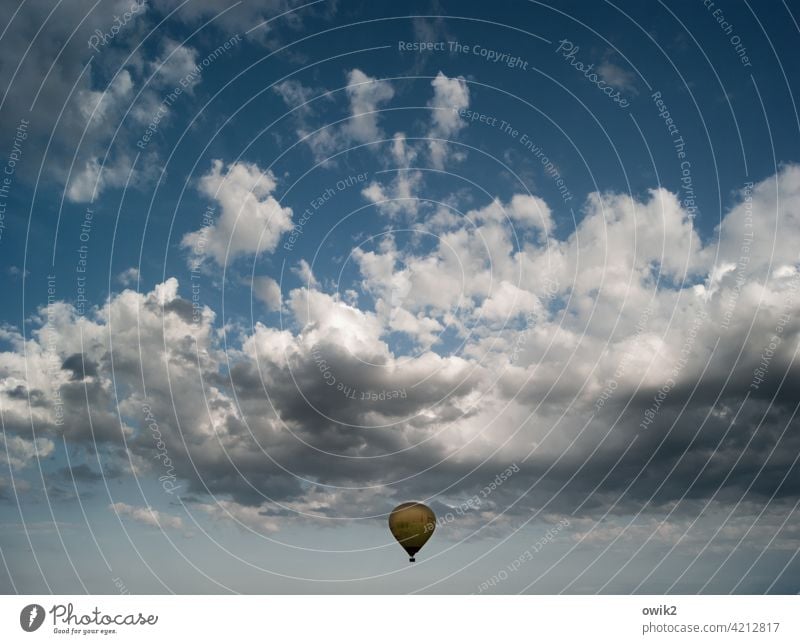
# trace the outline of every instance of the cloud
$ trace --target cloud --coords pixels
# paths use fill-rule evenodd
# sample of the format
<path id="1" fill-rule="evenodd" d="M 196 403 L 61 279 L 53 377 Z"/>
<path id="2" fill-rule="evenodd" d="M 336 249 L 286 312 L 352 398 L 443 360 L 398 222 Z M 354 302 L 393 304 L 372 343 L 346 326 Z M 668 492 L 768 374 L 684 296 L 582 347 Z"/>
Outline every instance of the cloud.
<path id="1" fill-rule="evenodd" d="M 81 115 L 85 119 L 94 119 L 98 123 L 113 119 L 122 106 L 126 104 L 132 95 L 133 81 L 129 70 L 123 69 L 114 77 L 104 91 L 85 89 L 80 90 L 77 94 L 77 105 Z"/>
<path id="2" fill-rule="evenodd" d="M 347 83 L 344 90 L 348 100 L 348 110 L 349 118 L 340 124 L 322 126 L 318 123 L 321 117 L 310 102 L 315 94 L 334 100 L 335 94 L 323 94 L 318 90 L 311 89 L 293 80 L 276 85 L 275 90 L 288 107 L 295 109 L 296 135 L 308 145 L 318 162 L 325 162 L 329 156 L 360 143 L 367 143 L 384 138 L 384 133 L 379 124 L 380 108 L 394 97 L 394 90 L 391 83 L 371 77 L 359 69 L 352 69 L 347 74 Z"/>
<path id="3" fill-rule="evenodd" d="M 292 272 L 299 277 L 299 279 L 309 287 L 317 287 L 319 284 L 309 264 L 305 259 L 301 259 L 296 266 L 292 268 Z"/>
<path id="4" fill-rule="evenodd" d="M 533 294 L 514 285 L 504 280 L 492 294 L 484 300 L 481 306 L 477 309 L 476 314 L 487 321 L 506 321 L 516 316 L 541 310 L 543 307 L 538 297 Z"/>
<path id="5" fill-rule="evenodd" d="M 181 243 L 184 248 L 188 248 L 195 259 L 209 257 L 222 267 L 241 257 L 263 252 L 269 253 L 275 250 L 282 235 L 292 228 L 292 208 L 282 207 L 272 194 L 276 187 L 276 180 L 271 171 L 263 171 L 254 164 L 243 162 L 237 162 L 224 168 L 223 161 L 214 160 L 210 172 L 199 180 L 199 191 L 205 196 L 217 202 L 221 212 L 216 222 L 184 236 Z"/>
<path id="6" fill-rule="evenodd" d="M 133 172 L 130 160 L 126 157 L 122 157 L 113 165 L 101 165 L 99 157 L 91 157 L 85 161 L 83 168 L 71 177 L 67 190 L 66 195 L 70 201 L 82 203 L 95 201 L 106 188 L 120 187 L 125 186 L 127 182 L 141 176 L 141 173 Z"/>
<path id="7" fill-rule="evenodd" d="M 71 168 L 77 168 L 79 175 L 93 159 L 102 158 L 109 139 L 133 93 L 134 79 L 130 69 L 122 68 L 120 54 L 129 44 L 129 38 L 135 38 L 140 24 L 147 19 L 148 9 L 139 12 L 117 35 L 102 56 L 96 57 L 88 69 L 84 68 L 93 52 L 86 44 L 96 30 L 107 33 L 120 11 L 117 2 L 98 3 L 90 12 L 85 2 L 62 3 L 56 6 L 44 0 L 35 0 L 20 5 L 0 42 L 0 58 L 4 63 L 0 69 L 0 83 L 9 90 L 0 109 L 0 119 L 12 130 L 24 121 L 30 123 L 16 174 L 22 179 L 35 180 L 42 154 L 47 154 L 44 178 L 68 186 L 72 183 Z M 91 199 L 91 189 L 82 186 L 72 190 L 70 198 L 85 200 Z M 120 168 L 126 164 L 112 153 L 110 166 Z M 106 83 L 98 82 L 99 78 L 109 79 Z M 93 118 L 86 129 L 88 119 L 93 113 Z"/>
<path id="8" fill-rule="evenodd" d="M 166 38 L 163 42 L 161 56 L 149 64 L 151 73 L 154 78 L 153 85 L 170 90 L 181 87 L 191 92 L 193 87 L 199 80 L 199 76 L 196 77 L 197 59 L 197 50 Z"/>
<path id="9" fill-rule="evenodd" d="M 598 66 L 597 71 L 601 78 L 609 85 L 617 89 L 627 91 L 634 94 L 638 94 L 636 83 L 636 76 L 632 73 L 606 60 Z"/>
<path id="10" fill-rule="evenodd" d="M 465 126 L 465 121 L 459 116 L 459 111 L 469 106 L 469 89 L 463 77 L 449 78 L 440 71 L 431 83 L 434 94 L 428 105 L 432 108 L 431 119 L 432 123 L 428 136 L 432 138 L 445 140 L 435 140 L 429 141 L 429 149 L 432 166 L 441 170 L 450 156 L 446 141 L 455 136 L 459 130 Z"/>
<path id="11" fill-rule="evenodd" d="M 131 286 L 135 284 L 139 281 L 140 277 L 140 272 L 138 268 L 134 267 L 130 267 L 117 275 L 117 281 L 124 286 Z"/>
<path id="12" fill-rule="evenodd" d="M 287 106 L 298 111 L 301 114 L 310 114 L 312 109 L 309 104 L 314 98 L 318 91 L 305 86 L 295 79 L 290 79 L 275 85 L 273 89 L 282 99 Z"/>
<path id="13" fill-rule="evenodd" d="M 7 272 L 14 280 L 18 279 L 22 277 L 26 278 L 31 274 L 27 269 L 23 270 L 22 268 L 13 265 L 8 267 Z"/>
<path id="14" fill-rule="evenodd" d="M 276 50 L 288 36 L 300 28 L 306 20 L 311 18 L 322 19 L 329 18 L 336 10 L 336 2 L 325 2 L 322 7 L 317 6 L 307 7 L 304 3 L 293 0 L 249 0 L 245 2 L 234 0 L 193 0 L 187 3 L 182 0 L 153 0 L 153 4 L 161 14 L 165 15 L 177 9 L 176 19 L 191 25 L 196 25 L 213 17 L 213 26 L 229 34 L 245 33 L 258 26 L 263 25 L 249 34 L 250 38 Z M 279 16 L 279 20 L 273 20 Z"/>
<path id="15" fill-rule="evenodd" d="M 400 170 L 388 185 L 375 181 L 370 182 L 362 191 L 362 196 L 377 207 L 381 213 L 393 218 L 404 215 L 414 218 L 419 211 L 420 201 L 417 195 L 418 189 L 422 183 L 422 173 L 418 171 L 408 171 Z"/>
<path id="16" fill-rule="evenodd" d="M 299 511 L 333 516 L 388 509 L 397 494 L 450 504 L 472 495 L 514 461 L 520 468 L 482 510 L 483 523 L 504 512 L 507 527 L 537 511 L 592 517 L 610 512 L 615 521 L 640 510 L 671 515 L 676 526 L 705 499 L 723 504 L 797 500 L 800 480 L 791 463 L 800 449 L 791 395 L 800 380 L 791 352 L 800 337 L 800 273 L 792 240 L 800 229 L 800 168 L 790 166 L 750 188 L 724 217 L 717 239 L 703 244 L 676 196 L 660 188 L 639 199 L 607 192 L 588 197 L 577 229 L 562 238 L 538 234 L 541 203 L 524 199 L 490 203 L 467 212 L 462 226 L 437 227 L 436 243 L 398 245 L 391 238 L 353 254 L 362 298 L 342 298 L 311 281 L 286 293 L 283 329 L 259 322 L 248 331 L 227 326 L 224 342 L 213 311 L 203 306 L 198 320 L 174 277 L 144 293 L 125 290 L 83 316 L 59 301 L 34 315 L 27 338 L 7 327 L 0 330 L 0 396 L 6 433 L 21 464 L 34 458 L 32 426 L 40 439 L 64 436 L 70 445 L 120 447 L 124 440 L 138 476 L 159 478 L 167 463 L 152 457 L 157 444 L 182 485 L 203 504 L 218 507 L 208 496 L 224 501 L 252 528 L 264 532 L 290 524 Z M 747 266 L 739 266 L 742 235 L 755 218 L 777 225 L 776 239 L 754 239 Z M 340 488 L 373 492 L 353 505 L 355 496 L 322 494 Z M 778 334 L 780 347 L 762 369 L 765 352 Z M 708 297 L 699 291 L 714 273 L 717 289 Z M 720 274 L 715 266 L 736 262 L 737 270 Z M 395 342 L 396 334 L 405 334 L 412 343 Z"/>
<path id="17" fill-rule="evenodd" d="M 412 146 L 408 145 L 406 137 L 404 133 L 398 132 L 393 136 L 392 153 L 392 157 L 396 164 L 402 167 L 406 167 L 415 161 L 417 154 L 417 150 Z"/>
<path id="18" fill-rule="evenodd" d="M 141 181 L 144 174 L 132 170 L 133 161 L 127 154 L 121 153 L 112 156 L 108 162 L 101 160 L 100 153 L 87 147 L 79 158 L 84 160 L 68 178 L 66 195 L 69 200 L 75 202 L 93 202 L 106 188 L 123 187 L 129 180 Z M 81 123 L 95 133 L 98 143 L 105 140 L 104 131 L 110 133 L 118 124 L 119 119 L 127 107 L 134 94 L 134 84 L 130 72 L 126 69 L 121 69 L 103 91 L 87 89 L 83 89 L 77 92 L 76 101 Z"/>
<path id="19" fill-rule="evenodd" d="M 85 463 L 81 464 L 62 468 L 59 472 L 62 478 L 70 482 L 86 482 L 91 483 L 103 480 L 109 476 L 107 473 L 105 474 L 95 471 Z"/>
<path id="20" fill-rule="evenodd" d="M 231 501 L 218 500 L 213 504 L 197 504 L 197 508 L 205 512 L 215 520 L 225 523 L 235 522 L 241 527 L 254 531 L 259 534 L 270 534 L 278 531 L 280 526 L 280 517 L 271 516 L 259 507 L 244 506 Z"/>
<path id="21" fill-rule="evenodd" d="M 107 507 L 117 515 L 127 517 L 146 526 L 156 527 L 163 530 L 164 528 L 183 529 L 184 526 L 182 518 L 159 511 L 153 509 L 149 507 L 142 507 L 132 506 L 122 502 L 116 502 Z"/>
<path id="22" fill-rule="evenodd" d="M 431 83 L 433 95 L 427 105 L 431 108 L 430 125 L 427 135 L 431 140 L 426 143 L 432 168 L 443 169 L 449 160 L 463 160 L 463 152 L 453 152 L 447 141 L 453 139 L 465 125 L 458 112 L 469 106 L 469 89 L 463 77 L 449 78 L 440 71 Z M 420 155 L 420 145 L 409 145 L 405 133 L 399 132 L 392 137 L 391 157 L 399 168 L 389 184 L 374 180 L 362 190 L 362 196 L 375 205 L 381 213 L 393 218 L 403 215 L 413 218 L 417 217 L 421 204 L 417 194 L 423 183 L 423 173 L 408 168 Z"/>
<path id="23" fill-rule="evenodd" d="M 97 199 L 105 190 L 122 187 L 130 175 L 132 188 L 144 188 L 158 170 L 155 138 L 141 156 L 137 170 L 131 174 L 135 155 L 129 153 L 156 116 L 162 132 L 173 108 L 162 102 L 166 93 L 176 87 L 183 89 L 183 102 L 201 80 L 193 75 L 199 51 L 166 36 L 160 40 L 158 55 L 153 56 L 147 41 L 142 40 L 157 21 L 179 6 L 183 5 L 170 19 L 171 24 L 192 23 L 221 14 L 209 24 L 210 34 L 231 31 L 240 34 L 263 21 L 293 8 L 288 0 L 219 3 L 202 0 L 188 3 L 159 0 L 144 3 L 120 26 L 119 17 L 129 9 L 132 2 L 62 3 L 56 6 L 45 0 L 34 0 L 21 4 L 0 43 L 0 57 L 4 62 L 0 74 L 1 86 L 10 88 L 0 110 L 0 119 L 11 128 L 30 123 L 16 175 L 23 180 L 36 181 L 40 158 L 46 153 L 43 178 L 64 187 L 69 201 L 88 202 Z M 332 3 L 325 3 L 325 9 L 310 8 L 286 15 L 271 26 L 281 25 L 280 32 L 268 26 L 253 32 L 252 38 L 266 44 L 301 24 L 300 16 L 329 17 Z M 103 34 L 98 51 L 86 45 Z"/>
<path id="24" fill-rule="evenodd" d="M 32 423 L 39 437 L 64 435 L 71 445 L 92 447 L 125 445 L 139 476 L 158 478 L 169 468 L 196 494 L 214 493 L 246 506 L 260 505 L 267 499 L 282 503 L 299 501 L 308 493 L 301 481 L 354 481 L 362 475 L 344 460 L 331 469 L 319 449 L 344 454 L 374 455 L 399 448 L 440 421 L 434 416 L 405 421 L 435 404 L 457 415 L 460 398 L 476 386 L 467 361 L 427 354 L 412 362 L 395 360 L 378 336 L 381 327 L 376 318 L 317 290 L 297 289 L 289 295 L 288 307 L 300 330 L 294 333 L 258 325 L 226 354 L 214 329 L 214 314 L 205 307 L 196 321 L 191 302 L 178 297 L 178 282 L 171 278 L 145 294 L 125 289 L 87 317 L 79 316 L 69 305 L 58 303 L 50 307 L 48 325 L 34 331 L 28 343 L 15 333 L 3 332 L 14 348 L 0 354 L 0 389 L 6 432 L 28 442 Z M 327 355 L 341 384 L 375 394 L 375 400 L 352 399 L 320 372 L 318 359 Z M 79 364 L 93 364 L 97 375 L 77 381 L 73 362 L 82 345 L 84 352 Z M 386 472 L 386 463 L 364 462 L 364 480 L 379 480 Z M 385 430 L 379 438 L 368 427 L 375 422 L 398 423 L 397 431 Z M 376 365 L 368 371 L 363 368 L 365 358 Z M 413 389 L 420 379 L 426 379 L 425 388 Z M 38 392 L 29 404 L 27 391 Z M 156 448 L 164 459 L 152 458 Z M 407 468 L 399 459 L 393 467 Z M 89 407 L 93 422 L 86 422 Z M 435 458 L 435 449 L 425 458 Z"/>
<path id="25" fill-rule="evenodd" d="M 359 143 L 367 143 L 383 137 L 383 133 L 378 124 L 378 111 L 380 106 L 391 100 L 394 96 L 394 90 L 389 82 L 378 80 L 357 69 L 353 69 L 348 73 L 346 92 L 349 99 L 351 118 L 344 124 L 343 131 L 348 141 Z"/>
<path id="26" fill-rule="evenodd" d="M 0 476 L 0 500 L 9 500 L 16 499 L 16 496 L 29 492 L 31 488 L 30 484 L 26 481 L 21 479 L 15 479 L 13 482 L 9 479 Z"/>
<path id="27" fill-rule="evenodd" d="M 514 194 L 508 204 L 503 204 L 499 199 L 495 199 L 492 203 L 482 208 L 468 212 L 468 217 L 478 222 L 492 222 L 502 224 L 508 223 L 519 228 L 514 232 L 520 236 L 528 228 L 538 229 L 546 237 L 554 226 L 551 209 L 543 199 L 530 194 Z"/>
<path id="28" fill-rule="evenodd" d="M 272 278 L 265 276 L 258 276 L 253 279 L 252 287 L 255 297 L 266 305 L 269 310 L 273 311 L 277 311 L 281 309 L 282 297 L 279 284 Z"/>
<path id="29" fill-rule="evenodd" d="M 35 460 L 45 459 L 53 453 L 55 446 L 52 440 L 45 438 L 37 438 L 32 440 L 28 440 L 19 436 L 7 436 L 4 434 L 0 436 L 0 445 L 4 448 L 0 452 L 0 459 L 13 469 L 18 470 L 26 468 Z"/>

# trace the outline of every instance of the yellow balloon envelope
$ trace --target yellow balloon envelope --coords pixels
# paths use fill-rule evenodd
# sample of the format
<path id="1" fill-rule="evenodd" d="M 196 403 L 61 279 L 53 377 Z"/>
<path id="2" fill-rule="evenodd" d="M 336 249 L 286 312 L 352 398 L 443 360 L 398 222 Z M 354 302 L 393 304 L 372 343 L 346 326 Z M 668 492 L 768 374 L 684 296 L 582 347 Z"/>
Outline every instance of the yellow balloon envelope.
<path id="1" fill-rule="evenodd" d="M 397 506 L 391 513 L 389 517 L 389 527 L 392 534 L 409 555 L 409 561 L 414 563 L 416 553 L 423 547 L 433 533 L 436 523 L 436 517 L 432 510 L 424 504 L 417 502 L 408 502 Z"/>

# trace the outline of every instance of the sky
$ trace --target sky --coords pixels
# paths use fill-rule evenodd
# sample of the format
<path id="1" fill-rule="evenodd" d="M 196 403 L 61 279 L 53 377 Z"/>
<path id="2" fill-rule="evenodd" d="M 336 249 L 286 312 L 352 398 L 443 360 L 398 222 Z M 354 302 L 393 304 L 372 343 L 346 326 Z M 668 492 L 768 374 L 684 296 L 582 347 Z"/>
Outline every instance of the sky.
<path id="1" fill-rule="evenodd" d="M 0 582 L 2 593 L 800 593 L 798 351 L 800 300 L 800 118 L 797 107 L 800 2 L 698 1 L 621 2 L 281 0 L 29 1 L 10 5 L 0 27 Z M 412 566 L 386 527 L 392 507 L 409 500 L 424 502 L 438 515 L 435 533 Z"/>

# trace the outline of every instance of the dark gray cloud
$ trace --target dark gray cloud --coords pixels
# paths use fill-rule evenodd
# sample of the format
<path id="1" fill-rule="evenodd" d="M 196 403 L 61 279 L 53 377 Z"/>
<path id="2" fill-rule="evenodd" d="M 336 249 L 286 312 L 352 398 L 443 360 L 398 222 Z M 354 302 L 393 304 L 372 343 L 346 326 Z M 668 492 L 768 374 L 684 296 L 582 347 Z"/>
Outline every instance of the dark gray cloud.
<path id="1" fill-rule="evenodd" d="M 84 358 L 83 354 L 73 354 L 65 359 L 61 366 L 61 370 L 72 371 L 72 380 L 84 380 L 87 376 L 92 377 L 97 376 L 97 365 L 93 362 Z"/>

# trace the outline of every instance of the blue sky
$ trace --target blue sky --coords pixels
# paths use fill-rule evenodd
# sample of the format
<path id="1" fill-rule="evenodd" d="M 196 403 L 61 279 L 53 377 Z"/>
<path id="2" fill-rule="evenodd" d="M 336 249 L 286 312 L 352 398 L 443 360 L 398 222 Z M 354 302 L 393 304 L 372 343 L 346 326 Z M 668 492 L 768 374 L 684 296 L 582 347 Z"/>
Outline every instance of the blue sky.
<path id="1" fill-rule="evenodd" d="M 24 3 L 2 28 L 2 173 L 0 200 L 0 407 L 4 432 L 0 455 L 0 588 L 5 592 L 116 593 L 120 579 L 131 592 L 796 592 L 798 503 L 796 388 L 798 258 L 793 236 L 800 233 L 800 121 L 795 100 L 798 3 L 692 2 L 646 3 L 430 2 L 388 3 L 268 0 L 236 3 L 151 1 L 132 10 L 130 2 Z M 441 518 L 437 532 L 411 569 L 385 527 L 389 510 L 406 499 L 425 500 Z"/>

